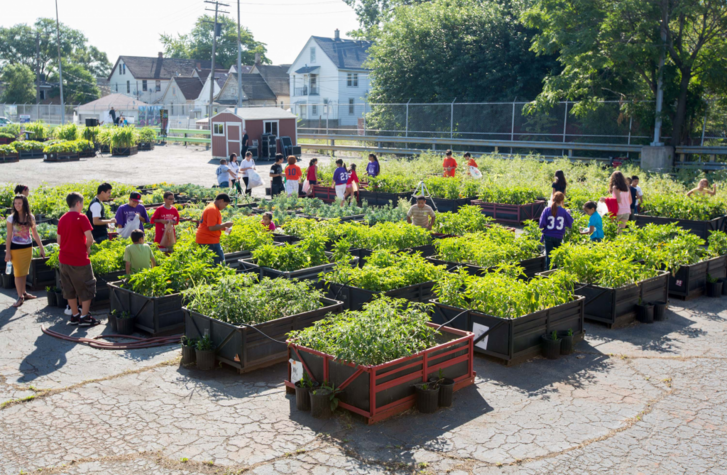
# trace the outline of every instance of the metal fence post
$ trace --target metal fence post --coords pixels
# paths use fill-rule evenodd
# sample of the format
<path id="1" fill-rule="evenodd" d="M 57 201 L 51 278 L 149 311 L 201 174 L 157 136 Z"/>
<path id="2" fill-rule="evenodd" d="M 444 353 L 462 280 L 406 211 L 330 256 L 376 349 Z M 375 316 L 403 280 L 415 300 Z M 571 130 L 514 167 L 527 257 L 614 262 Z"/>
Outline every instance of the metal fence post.
<path id="1" fill-rule="evenodd" d="M 701 138 L 700 146 L 704 146 L 704 142 L 706 127 L 707 116 L 708 112 L 709 102 L 707 102 L 705 108 L 705 113 L 703 123 L 703 128 Z"/>
<path id="2" fill-rule="evenodd" d="M 409 110 L 409 104 L 411 100 L 410 98 L 406 105 L 406 109 L 405 132 L 405 137 L 408 137 L 408 130 Z M 408 148 L 408 143 L 407 146 Z"/>
<path id="3" fill-rule="evenodd" d="M 562 142 L 565 143 L 566 141 L 567 118 L 568 110 L 568 101 L 566 101 L 565 104 L 564 122 Z M 563 150 L 561 155 L 565 155 L 565 150 Z"/>
<path id="4" fill-rule="evenodd" d="M 515 101 L 513 101 L 512 106 L 512 110 L 511 131 L 511 136 L 510 140 L 514 142 L 514 136 L 515 116 L 516 112 L 515 109 L 516 105 Z M 513 152 L 513 148 L 511 147 L 510 147 L 510 153 L 512 156 Z"/>
<path id="5" fill-rule="evenodd" d="M 451 104 L 451 111 L 450 130 L 450 137 L 452 140 L 453 136 L 453 132 L 454 114 L 454 104 L 456 100 L 456 97 Z"/>
<path id="6" fill-rule="evenodd" d="M 364 134 L 362 135 L 366 136 L 366 109 L 367 103 L 364 103 L 363 120 L 363 124 Z"/>

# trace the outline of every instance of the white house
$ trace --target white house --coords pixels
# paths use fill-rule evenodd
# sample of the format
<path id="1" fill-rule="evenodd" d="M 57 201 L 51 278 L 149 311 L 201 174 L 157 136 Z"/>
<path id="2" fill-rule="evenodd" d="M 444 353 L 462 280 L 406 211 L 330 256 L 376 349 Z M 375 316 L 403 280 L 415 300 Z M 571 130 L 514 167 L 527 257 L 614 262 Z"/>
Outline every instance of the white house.
<path id="1" fill-rule="evenodd" d="M 206 61 L 187 59 L 164 58 L 162 52 L 155 57 L 119 56 L 109 76 L 109 85 L 111 93 L 118 93 L 133 97 L 148 104 L 160 103 L 172 77 L 192 77 L 196 69 L 210 68 L 210 60 Z"/>
<path id="2" fill-rule="evenodd" d="M 369 70 L 362 65 L 368 57 L 368 52 L 371 42 L 346 39 L 340 39 L 339 30 L 335 30 L 334 38 L 311 37 L 288 70 L 290 81 L 290 102 L 295 113 L 304 121 L 326 122 L 332 127 L 338 126 L 355 127 L 363 117 L 369 86 Z"/>
<path id="3" fill-rule="evenodd" d="M 209 112 L 208 110 L 210 94 L 210 88 L 214 85 L 213 96 L 213 102 L 217 98 L 228 76 L 227 72 L 214 72 L 214 81 L 211 81 L 211 74 L 208 74 L 201 91 L 198 97 L 195 101 L 195 110 L 197 113 L 197 117 L 207 117 Z"/>

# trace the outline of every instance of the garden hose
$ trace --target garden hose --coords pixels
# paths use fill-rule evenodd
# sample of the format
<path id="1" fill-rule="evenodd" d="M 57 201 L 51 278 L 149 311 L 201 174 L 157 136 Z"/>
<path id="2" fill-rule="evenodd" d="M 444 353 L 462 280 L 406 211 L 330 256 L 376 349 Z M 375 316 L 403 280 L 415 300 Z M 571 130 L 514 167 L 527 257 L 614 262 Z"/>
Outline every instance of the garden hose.
<path id="1" fill-rule="evenodd" d="M 180 343 L 182 335 L 176 335 L 161 337 L 144 338 L 127 335 L 110 334 L 106 335 L 99 335 L 93 338 L 81 337 L 74 337 L 66 335 L 53 331 L 41 326 L 41 330 L 45 334 L 59 339 L 76 343 L 81 343 L 88 344 L 91 348 L 111 350 L 126 350 L 150 348 Z M 99 341 L 104 339 L 125 339 L 136 340 L 129 342 L 115 342 Z"/>

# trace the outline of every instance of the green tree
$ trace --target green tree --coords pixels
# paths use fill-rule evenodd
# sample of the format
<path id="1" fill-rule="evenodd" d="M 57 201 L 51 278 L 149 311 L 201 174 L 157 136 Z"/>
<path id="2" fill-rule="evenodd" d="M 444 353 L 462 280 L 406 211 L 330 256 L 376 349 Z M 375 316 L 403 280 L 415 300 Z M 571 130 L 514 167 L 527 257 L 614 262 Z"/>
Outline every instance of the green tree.
<path id="1" fill-rule="evenodd" d="M 395 8 L 401 6 L 412 6 L 431 1 L 429 0 L 344 0 L 344 2 L 353 8 L 356 13 L 361 29 L 351 33 L 355 36 L 373 39 L 381 24 L 391 19 L 393 13 Z"/>
<path id="2" fill-rule="evenodd" d="M 100 91 L 96 84 L 96 79 L 83 65 L 68 63 L 64 61 L 62 65 L 63 69 L 64 102 L 68 104 L 83 104 L 100 98 Z M 59 83 L 59 77 L 57 69 L 54 69 L 49 76 L 49 82 Z M 58 97 L 60 94 L 60 88 L 54 86 L 49 93 L 50 97 Z"/>
<path id="3" fill-rule="evenodd" d="M 0 78 L 5 85 L 5 90 L 0 100 L 0 102 L 16 104 L 34 103 L 36 96 L 34 83 L 35 77 L 33 73 L 28 66 L 21 64 L 10 64 L 3 68 L 2 74 Z"/>
<path id="4" fill-rule="evenodd" d="M 532 48 L 542 54 L 558 54 L 563 68 L 561 73 L 548 75 L 536 106 L 550 105 L 561 99 L 583 101 L 573 109 L 577 114 L 596 107 L 596 102 L 603 99 L 654 100 L 657 88 L 660 55 L 665 51 L 666 59 L 664 70 L 664 120 L 671 125 L 672 145 L 687 143 L 692 125 L 705 106 L 700 97 L 705 91 L 724 93 L 727 88 L 727 78 L 724 73 L 727 63 L 727 3 L 721 0 L 539 0 L 524 16 L 525 23 L 539 30 Z M 635 107 L 643 114 L 645 103 Z M 666 38 L 666 47 L 662 41 L 662 32 Z"/>
<path id="5" fill-rule="evenodd" d="M 176 36 L 161 34 L 160 39 L 164 47 L 164 52 L 167 57 L 205 60 L 211 58 L 212 54 L 214 17 L 205 15 L 197 19 L 194 27 L 190 33 Z M 219 16 L 218 21 L 221 25 L 221 36 L 217 38 L 216 57 L 216 67 L 227 68 L 237 63 L 237 23 L 229 17 Z M 254 40 L 252 33 L 247 28 L 241 28 L 242 64 L 254 64 L 255 53 L 260 53 L 262 63 L 270 64 L 270 60 L 265 57 L 266 49 L 265 44 Z"/>

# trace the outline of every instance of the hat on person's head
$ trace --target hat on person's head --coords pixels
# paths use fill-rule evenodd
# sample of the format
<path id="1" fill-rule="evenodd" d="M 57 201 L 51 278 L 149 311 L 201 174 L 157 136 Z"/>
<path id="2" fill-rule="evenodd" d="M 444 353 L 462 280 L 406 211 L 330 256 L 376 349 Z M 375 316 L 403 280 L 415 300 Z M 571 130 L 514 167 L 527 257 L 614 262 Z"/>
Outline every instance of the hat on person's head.
<path id="1" fill-rule="evenodd" d="M 137 192 L 132 192 L 130 195 L 130 200 L 141 201 L 142 197 L 141 193 Z"/>

